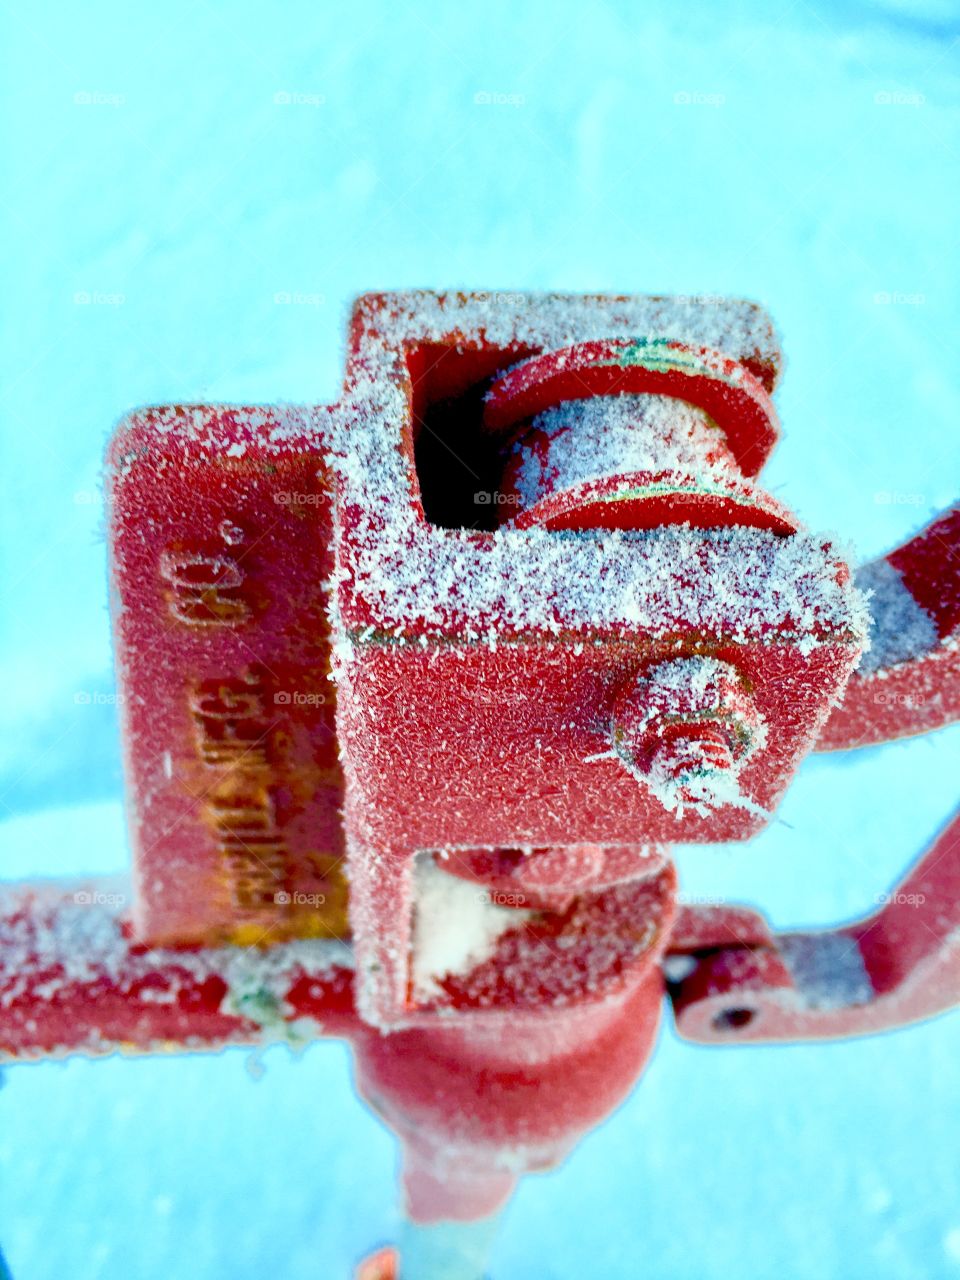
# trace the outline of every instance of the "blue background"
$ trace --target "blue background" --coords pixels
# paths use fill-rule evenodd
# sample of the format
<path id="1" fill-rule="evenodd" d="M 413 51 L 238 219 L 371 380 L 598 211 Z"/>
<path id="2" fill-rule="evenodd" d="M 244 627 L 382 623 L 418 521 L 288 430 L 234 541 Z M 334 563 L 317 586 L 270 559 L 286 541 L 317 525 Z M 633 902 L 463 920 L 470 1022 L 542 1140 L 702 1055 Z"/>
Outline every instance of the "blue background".
<path id="1" fill-rule="evenodd" d="M 676 7 L 602 3 L 368 4 L 24 4 L 3 17 L 3 436 L 0 835 L 4 879 L 126 866 L 106 596 L 98 469 L 110 423 L 136 403 L 195 399 L 332 401 L 338 394 L 346 304 L 361 289 L 412 286 L 736 294 L 763 300 L 781 327 L 789 362 L 779 401 L 786 435 L 763 480 L 814 528 L 839 532 L 864 560 L 899 542 L 958 495 L 956 169 L 960 153 L 959 27 L 951 4 L 749 3 Z M 556 1173 L 528 1180 L 509 1210 L 492 1268 L 495 1280 L 636 1275 L 674 1279 L 960 1276 L 960 1018 L 948 1016 L 909 1031 L 836 1046 L 706 1049 L 681 1044 L 667 1026 L 650 1072 L 631 1100 Z M 0 1098 L 0 1237 L 18 1280 L 347 1277 L 352 1260 L 395 1231 L 392 1141 L 352 1096 L 346 1050 L 327 1042 L 294 1059 L 287 1051 L 15 1067 Z M 763 906 L 778 927 L 829 922 L 867 911 L 955 807 L 960 735 L 956 730 L 867 752 L 808 761 L 770 830 L 748 847 L 680 851 L 685 891 Z"/>

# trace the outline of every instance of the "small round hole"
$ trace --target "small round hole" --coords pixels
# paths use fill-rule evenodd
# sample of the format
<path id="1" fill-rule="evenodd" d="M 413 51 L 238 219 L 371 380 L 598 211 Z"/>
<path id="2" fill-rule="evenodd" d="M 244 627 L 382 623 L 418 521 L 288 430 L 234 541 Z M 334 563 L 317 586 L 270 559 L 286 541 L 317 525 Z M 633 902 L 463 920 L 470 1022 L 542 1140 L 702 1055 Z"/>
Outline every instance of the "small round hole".
<path id="1" fill-rule="evenodd" d="M 756 1010 L 744 1007 L 738 1007 L 721 1011 L 713 1018 L 713 1026 L 715 1030 L 722 1032 L 737 1031 L 750 1024 L 756 1015 Z"/>

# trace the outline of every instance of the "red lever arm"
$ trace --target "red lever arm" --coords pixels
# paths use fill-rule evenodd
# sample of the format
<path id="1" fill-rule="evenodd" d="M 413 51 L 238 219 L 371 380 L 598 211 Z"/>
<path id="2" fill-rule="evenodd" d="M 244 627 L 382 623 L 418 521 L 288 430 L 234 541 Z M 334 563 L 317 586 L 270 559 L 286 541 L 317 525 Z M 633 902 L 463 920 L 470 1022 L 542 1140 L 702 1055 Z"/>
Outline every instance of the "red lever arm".
<path id="1" fill-rule="evenodd" d="M 761 920 L 738 911 L 687 909 L 675 929 L 665 967 L 679 1033 L 686 1039 L 708 1042 L 799 1040 L 844 1037 L 895 1028 L 945 1011 L 960 1003 L 960 812 L 894 891 L 885 896 L 880 910 L 860 921 L 832 930 L 771 935 Z"/>
<path id="2" fill-rule="evenodd" d="M 123 910 L 131 898 L 128 881 L 121 879 L 4 886 L 0 894 L 0 1061 L 78 1052 L 93 1054 L 122 1050 L 148 1052 L 174 1048 L 215 1049 L 230 1044 L 249 1044 L 343 1034 L 354 1026 L 352 964 L 348 947 L 334 940 L 307 939 L 277 944 L 267 950 L 234 946 L 167 949 L 150 947 L 135 939 Z"/>
<path id="3" fill-rule="evenodd" d="M 828 720 L 816 747 L 821 751 L 855 748 L 937 729 L 960 718 L 960 505 L 946 512 L 908 543 L 857 570 L 857 585 L 874 593 L 870 604 L 873 617 L 871 648 L 850 680 L 842 702 Z"/>

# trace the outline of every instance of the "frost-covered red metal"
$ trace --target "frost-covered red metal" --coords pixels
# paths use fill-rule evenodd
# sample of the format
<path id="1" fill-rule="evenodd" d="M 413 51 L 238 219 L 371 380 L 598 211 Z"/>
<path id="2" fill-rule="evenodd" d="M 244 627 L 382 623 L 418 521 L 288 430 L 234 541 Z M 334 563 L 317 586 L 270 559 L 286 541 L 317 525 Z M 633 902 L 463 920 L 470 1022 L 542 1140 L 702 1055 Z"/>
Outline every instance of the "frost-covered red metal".
<path id="1" fill-rule="evenodd" d="M 520 1171 L 553 1163 L 633 1086 L 649 1054 L 666 992 L 683 1036 L 718 1041 L 846 1035 L 904 1023 L 951 1006 L 959 997 L 960 837 L 954 824 L 877 914 L 833 932 L 776 936 L 750 908 L 678 908 L 671 844 L 750 839 L 769 819 L 804 756 L 939 727 L 960 715 L 960 513 L 949 512 L 904 547 L 853 575 L 837 550 L 761 489 L 757 476 L 780 431 L 772 400 L 781 358 L 769 318 L 755 304 L 667 298 L 392 294 L 362 297 L 352 313 L 344 395 L 332 408 L 168 406 L 138 411 L 119 426 L 107 458 L 114 613 L 134 864 L 133 885 L 8 889 L 0 915 L 0 1048 L 8 1058 L 346 1035 L 355 1046 L 359 1087 L 403 1139 L 409 1212 L 421 1221 L 483 1217 L 505 1198 Z"/>
<path id="2" fill-rule="evenodd" d="M 760 830 L 858 661 L 866 616 L 846 566 L 828 544 L 781 520 L 773 530 L 738 520 L 743 505 L 714 482 L 720 467 L 733 486 L 758 469 L 777 433 L 770 399 L 780 357 L 760 309 L 735 302 L 708 312 L 663 300 L 532 300 L 503 316 L 474 298 L 416 305 L 388 297 L 365 300 L 354 316 L 346 395 L 335 413 L 332 458 L 338 512 L 336 595 L 338 722 L 346 775 L 345 811 L 361 1008 L 379 1026 L 430 1018 L 455 999 L 422 1001 L 411 980 L 412 866 L 419 853 L 440 850 L 447 865 L 478 848 L 517 847 L 534 859 L 559 845 L 741 840 Z M 432 432 L 454 459 L 468 453 L 479 483 L 487 446 L 496 460 L 501 433 L 570 398 L 616 397 L 621 392 L 692 405 L 710 418 L 702 455 L 646 468 L 661 484 L 607 474 L 603 500 L 568 501 L 562 530 L 548 516 L 524 528 L 478 529 L 477 503 L 445 508 L 443 525 L 431 516 L 432 484 L 457 482 L 449 459 L 432 457 Z M 762 733 L 738 762 L 736 785 L 724 778 L 726 803 L 664 804 L 664 788 L 625 761 L 613 720 L 626 692 L 646 682 L 648 673 L 682 656 L 693 669 L 720 662 L 738 682 Z M 679 716 L 687 694 L 675 689 Z"/>

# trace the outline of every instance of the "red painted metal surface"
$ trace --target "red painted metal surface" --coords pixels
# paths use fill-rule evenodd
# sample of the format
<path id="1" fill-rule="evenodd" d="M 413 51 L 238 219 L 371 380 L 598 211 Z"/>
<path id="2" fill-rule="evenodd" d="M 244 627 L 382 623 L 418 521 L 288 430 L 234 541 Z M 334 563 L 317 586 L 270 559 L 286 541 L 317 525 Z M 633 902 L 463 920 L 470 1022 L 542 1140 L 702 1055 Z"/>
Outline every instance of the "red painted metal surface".
<path id="1" fill-rule="evenodd" d="M 723 912 L 704 917 L 699 912 L 680 922 L 670 942 L 674 952 L 665 969 L 677 978 L 671 990 L 678 1031 L 686 1038 L 703 1042 L 725 1042 L 827 1039 L 887 1030 L 938 1014 L 960 1003 L 960 816 L 954 818 L 919 862 L 893 890 L 880 896 L 881 907 L 863 919 L 832 930 L 772 935 L 760 920 L 731 922 L 719 946 L 714 930 L 723 925 Z"/>
<path id="2" fill-rule="evenodd" d="M 129 918 L 131 887 L 127 880 L 97 880 L 74 884 L 6 885 L 0 893 L 0 1058 L 16 1061 L 75 1053 L 150 1052 L 187 1048 L 215 1050 L 232 1044 L 253 1044 L 311 1034 L 342 1034 L 354 1027 L 352 962 L 347 947 L 313 941 L 280 944 L 267 950 L 232 946 L 159 948 L 137 940 Z"/>
<path id="3" fill-rule="evenodd" d="M 329 632 L 324 585 L 332 570 L 331 517 L 318 414 L 292 410 L 178 406 L 144 410 L 128 418 L 114 434 L 107 460 L 117 672 L 123 695 L 123 732 L 137 897 L 134 912 L 137 931 L 152 942 L 257 942 L 336 932 L 346 904 L 339 871 L 345 849 L 339 815 L 343 787 L 334 720 L 334 697 L 329 675 Z M 319 896 L 326 900 L 326 915 L 315 908 Z"/>
<path id="4" fill-rule="evenodd" d="M 494 382 L 486 396 L 484 425 L 499 434 L 512 427 L 502 483 L 507 500 L 499 508 L 501 523 L 520 530 L 540 525 L 551 530 L 652 529 L 679 522 L 697 528 L 754 527 L 789 535 L 799 527 L 790 513 L 747 479 L 742 469 L 757 452 L 765 456 L 777 438 L 777 423 L 769 395 L 743 364 L 710 352 L 663 341 L 584 343 L 525 361 Z M 609 411 L 612 397 L 628 397 L 629 411 L 575 416 L 571 422 L 548 413 L 559 406 L 588 404 Z M 539 473 L 535 496 L 525 497 L 531 469 Z M 620 455 L 612 471 L 602 460 L 614 451 Z"/>
<path id="5" fill-rule="evenodd" d="M 7 887 L 0 898 L 0 1057 L 18 1062 L 72 1053 L 155 1052 L 277 1042 L 300 1044 L 325 1034 L 346 1038 L 354 1047 L 359 1091 L 403 1140 L 407 1212 L 415 1220 L 468 1219 L 496 1211 L 523 1172 L 550 1166 L 628 1094 L 652 1049 L 662 1006 L 663 985 L 658 963 L 668 940 L 674 907 L 675 873 L 667 864 L 648 880 L 577 897 L 564 912 L 549 912 L 504 934 L 494 955 L 467 975 L 444 983 L 443 1002 L 457 1014 L 386 1035 L 355 1015 L 353 961 L 345 944 L 308 938 L 265 947 L 153 947 L 136 940 L 126 915 L 131 886 L 125 881 L 95 881 L 71 887 Z"/>
<path id="6" fill-rule="evenodd" d="M 865 569 L 866 581 L 878 588 L 872 607 L 878 644 L 892 650 L 892 654 L 869 664 L 868 669 L 854 674 L 846 689 L 843 700 L 826 723 L 817 745 L 817 750 L 842 750 L 935 730 L 960 718 L 960 506 L 947 511 L 913 539 Z M 929 625 L 917 628 L 916 610 Z"/>
<path id="7" fill-rule="evenodd" d="M 687 562 L 671 569 L 657 540 L 610 544 L 541 531 L 541 538 L 438 527 L 420 515 L 415 495 L 426 505 L 428 476 L 413 466 L 436 404 L 460 399 L 455 432 L 443 441 L 455 456 L 469 444 L 470 391 L 530 352 L 538 328 L 537 303 L 504 338 L 457 323 L 470 309 L 444 304 L 445 331 L 424 333 L 390 296 L 364 300 L 354 317 L 345 397 L 338 412 L 337 449 L 348 455 L 376 443 L 378 471 L 336 466 L 338 617 L 343 634 L 338 675 L 338 725 L 347 778 L 344 814 L 350 858 L 352 922 L 362 1015 L 378 1025 L 403 1025 L 431 1014 L 411 997 L 409 949 L 413 915 L 412 866 L 418 850 L 488 847 L 534 848 L 564 844 L 699 841 L 743 840 L 761 829 L 859 659 L 859 639 L 844 610 L 851 599 L 846 565 L 826 549 L 819 567 L 787 565 L 793 540 L 756 529 L 749 553 L 762 549 L 749 583 L 730 528 L 688 528 L 677 510 L 671 518 Z M 745 683 L 767 730 L 738 777 L 743 804 L 666 807 L 614 750 L 612 719 L 622 691 L 658 665 L 679 655 L 728 663 Z M 775 437 L 765 388 L 745 366 L 762 364 L 748 346 L 720 359 L 687 341 L 676 350 L 697 359 L 695 374 L 669 369 L 665 388 L 675 398 L 686 388 L 727 423 L 741 456 L 758 464 Z M 557 401 L 556 359 L 530 359 L 492 388 L 475 416 L 479 437 Z M 573 390 L 665 391 L 659 372 L 634 361 L 622 366 L 607 356 L 649 344 L 567 344 L 561 379 L 574 367 Z M 624 571 L 634 574 L 622 619 L 606 617 L 596 598 L 595 581 Z M 726 398 L 745 388 L 765 412 L 743 424 Z M 528 400 L 510 383 L 545 370 L 547 391 Z M 693 327 L 690 319 L 658 314 L 658 324 Z M 394 391 L 378 401 L 355 390 L 376 386 Z M 597 310 L 615 325 L 618 303 L 611 300 Z M 393 483 L 379 478 L 390 459 L 396 460 Z M 769 591 L 770 608 L 757 611 L 752 601 Z M 644 618 L 631 625 L 640 596 Z M 599 389 L 588 380 L 604 369 Z"/>
<path id="8" fill-rule="evenodd" d="M 644 1069 L 667 993 L 683 1037 L 720 1043 L 860 1034 L 926 1017 L 960 1000 L 960 827 L 955 821 L 876 914 L 835 931 L 775 936 L 751 908 L 677 908 L 671 844 L 747 839 L 763 827 L 805 755 L 932 729 L 960 715 L 958 511 L 856 577 L 872 591 L 873 648 L 857 671 L 869 619 L 845 563 L 753 483 L 778 434 L 771 400 L 781 356 L 760 309 L 734 302 L 699 310 L 683 300 L 532 297 L 499 313 L 480 295 L 370 295 L 354 308 L 343 399 L 329 410 L 171 406 L 136 412 L 118 429 L 108 460 L 115 621 L 134 856 L 134 886 L 12 887 L 0 899 L 0 1054 L 9 1059 L 343 1036 L 354 1046 L 359 1090 L 402 1138 L 408 1210 L 417 1221 L 478 1218 L 495 1210 L 522 1171 L 550 1165 L 624 1096 Z M 498 924 L 481 955 L 418 977 L 417 938 L 427 914 L 419 874 L 430 868 L 476 890 Z M 651 468 L 565 473 L 552 409 L 587 400 L 601 431 L 621 396 L 656 397 L 657 444 L 640 410 L 622 437 L 655 452 Z M 522 466 L 533 457 L 546 477 L 530 502 Z M 701 446 L 669 414 L 674 400 Z"/>

